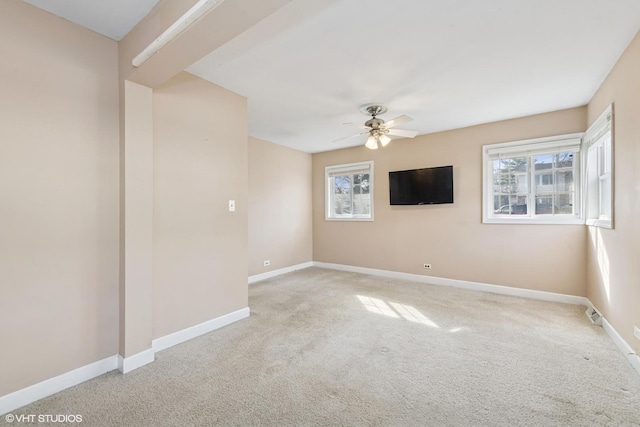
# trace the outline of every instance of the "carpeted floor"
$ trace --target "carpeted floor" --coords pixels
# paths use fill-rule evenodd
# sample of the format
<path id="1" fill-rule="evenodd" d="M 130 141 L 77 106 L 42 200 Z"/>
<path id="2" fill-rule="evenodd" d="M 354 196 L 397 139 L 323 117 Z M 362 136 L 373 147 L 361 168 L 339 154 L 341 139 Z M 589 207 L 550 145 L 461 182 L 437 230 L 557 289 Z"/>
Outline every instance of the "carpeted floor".
<path id="1" fill-rule="evenodd" d="M 640 426 L 640 377 L 601 329 L 590 324 L 581 307 L 478 292 L 316 268 L 311 268 L 250 285 L 251 317 L 157 354 L 155 362 L 123 376 L 114 371 L 18 410 L 12 414 L 81 414 L 85 426 L 197 426 L 267 425 L 280 426 L 341 425 L 424 426 Z"/>

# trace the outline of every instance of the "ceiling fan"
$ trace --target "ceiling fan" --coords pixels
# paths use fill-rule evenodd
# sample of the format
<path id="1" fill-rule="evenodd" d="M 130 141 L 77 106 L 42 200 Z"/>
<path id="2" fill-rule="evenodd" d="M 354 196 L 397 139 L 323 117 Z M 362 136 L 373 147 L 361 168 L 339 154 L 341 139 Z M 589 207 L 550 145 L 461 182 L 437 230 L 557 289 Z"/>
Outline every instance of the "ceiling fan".
<path id="1" fill-rule="evenodd" d="M 377 149 L 379 144 L 383 147 L 387 145 L 391 140 L 389 136 L 398 136 L 412 138 L 418 134 L 418 131 L 397 129 L 394 129 L 395 126 L 412 121 L 413 119 L 405 115 L 397 117 L 387 122 L 377 117 L 378 115 L 383 114 L 387 111 L 387 107 L 379 104 L 366 104 L 360 107 L 360 111 L 364 114 L 371 115 L 371 119 L 367 120 L 364 124 L 364 131 L 355 135 L 345 137 L 332 141 L 335 142 L 350 138 L 368 134 L 369 136 L 365 145 L 368 149 Z M 344 123 L 345 125 L 363 128 L 363 126 L 355 123 Z"/>

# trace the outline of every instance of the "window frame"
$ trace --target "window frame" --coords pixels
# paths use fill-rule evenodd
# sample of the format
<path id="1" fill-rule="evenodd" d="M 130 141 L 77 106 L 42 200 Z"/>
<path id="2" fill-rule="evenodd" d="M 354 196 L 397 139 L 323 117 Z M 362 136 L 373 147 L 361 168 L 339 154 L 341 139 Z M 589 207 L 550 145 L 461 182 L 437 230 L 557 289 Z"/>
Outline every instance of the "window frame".
<path id="1" fill-rule="evenodd" d="M 325 220 L 330 221 L 374 221 L 374 161 L 364 161 L 360 162 L 352 163 L 328 166 L 325 167 Z M 344 172 L 346 174 L 358 172 L 368 170 L 369 178 L 370 211 L 368 215 L 350 215 L 338 216 L 332 215 L 333 210 L 332 189 L 332 174 L 336 172 Z"/>
<path id="2" fill-rule="evenodd" d="M 584 224 L 584 211 L 582 203 L 582 188 L 581 184 L 582 176 L 582 142 L 583 132 L 563 135 L 493 144 L 483 145 L 483 151 L 482 166 L 483 170 L 482 177 L 482 223 L 491 224 Z M 536 194 L 534 184 L 536 172 L 531 163 L 532 156 L 557 153 L 564 149 L 574 152 L 574 200 L 573 204 L 577 212 L 573 214 L 536 215 L 534 210 Z M 498 215 L 494 214 L 493 185 L 493 167 L 492 162 L 495 156 L 503 154 L 518 157 L 527 157 L 527 201 L 528 211 L 527 216 L 511 215 Z"/>
<path id="3" fill-rule="evenodd" d="M 584 158 L 583 163 L 584 200 L 583 209 L 585 213 L 585 225 L 610 229 L 614 228 L 615 187 L 614 148 L 614 112 L 613 103 L 607 107 L 587 130 L 583 139 Z M 608 192 L 609 205 L 608 207 L 609 215 L 603 214 L 601 207 L 601 196 L 603 188 L 602 181 L 601 166 L 608 170 L 608 183 L 605 188 Z M 595 176 L 598 180 L 598 186 L 595 188 L 590 184 Z M 609 144 L 605 144 L 608 138 Z M 595 160 L 591 157 L 595 155 Z"/>

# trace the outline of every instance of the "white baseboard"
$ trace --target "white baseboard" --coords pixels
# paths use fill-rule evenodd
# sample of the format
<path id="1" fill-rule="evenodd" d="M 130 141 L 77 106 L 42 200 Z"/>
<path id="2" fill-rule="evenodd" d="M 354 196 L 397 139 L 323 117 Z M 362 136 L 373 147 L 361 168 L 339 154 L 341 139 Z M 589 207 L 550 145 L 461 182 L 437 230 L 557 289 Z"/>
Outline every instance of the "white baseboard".
<path id="1" fill-rule="evenodd" d="M 118 368 L 121 373 L 125 374 L 154 361 L 155 359 L 155 353 L 153 349 L 148 349 L 144 351 L 129 357 L 125 358 L 118 354 Z"/>
<path id="2" fill-rule="evenodd" d="M 586 306 L 590 304 L 587 298 L 583 297 L 549 292 L 525 289 L 467 281 L 437 277 L 398 272 L 345 265 L 320 262 L 314 262 L 313 265 L 318 267 L 331 269 L 372 275 L 407 280 L 436 285 L 453 287 L 465 289 L 522 297 L 541 300 Z"/>
<path id="3" fill-rule="evenodd" d="M 0 396 L 0 414 L 4 414 L 71 387 L 99 376 L 111 371 L 118 369 L 118 356 L 112 356 L 46 380 L 4 396 Z"/>
<path id="4" fill-rule="evenodd" d="M 154 340 L 151 348 L 130 357 L 124 358 L 120 355 L 112 356 L 49 379 L 9 394 L 4 396 L 0 396 L 0 416 L 4 414 L 59 392 L 76 385 L 117 369 L 124 374 L 154 361 L 156 352 L 160 351 L 245 318 L 251 314 L 248 307 Z"/>
<path id="5" fill-rule="evenodd" d="M 283 268 L 251 276 L 250 275 L 248 279 L 248 283 L 251 284 L 259 281 L 278 276 L 284 274 L 303 269 L 311 267 L 316 263 L 309 261 L 311 262 L 307 262 Z"/>
<path id="6" fill-rule="evenodd" d="M 247 307 L 199 324 L 171 334 L 152 340 L 152 347 L 154 352 L 160 351 L 197 337 L 235 322 L 250 316 L 250 309 Z"/>
<path id="7" fill-rule="evenodd" d="M 634 369 L 640 374 L 640 357 L 626 341 L 619 334 L 603 316 L 602 318 L 602 326 L 605 332 L 606 332 L 613 342 L 627 359 Z"/>

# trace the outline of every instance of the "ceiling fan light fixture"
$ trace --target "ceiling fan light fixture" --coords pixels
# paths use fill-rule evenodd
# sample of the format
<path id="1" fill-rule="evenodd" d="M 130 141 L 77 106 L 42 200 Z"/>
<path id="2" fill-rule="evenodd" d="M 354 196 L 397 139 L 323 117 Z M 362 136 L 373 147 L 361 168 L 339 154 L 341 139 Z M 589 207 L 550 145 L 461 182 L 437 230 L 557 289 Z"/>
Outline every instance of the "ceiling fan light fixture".
<path id="1" fill-rule="evenodd" d="M 377 142 L 377 138 L 373 136 L 369 136 L 365 145 L 367 148 L 372 149 L 377 149 L 378 147 Z"/>
<path id="2" fill-rule="evenodd" d="M 366 104 L 360 107 L 360 111 L 364 114 L 372 116 L 364 123 L 364 127 L 355 123 L 343 123 L 346 125 L 358 127 L 364 130 L 358 134 L 336 139 L 335 142 L 354 137 L 359 137 L 364 135 L 368 135 L 365 145 L 368 148 L 373 150 L 381 147 L 385 147 L 392 141 L 388 135 L 404 137 L 405 138 L 412 138 L 416 136 L 418 131 L 395 129 L 397 125 L 409 122 L 414 120 L 405 115 L 399 116 L 387 122 L 377 116 L 386 112 L 388 107 L 378 104 Z"/>

